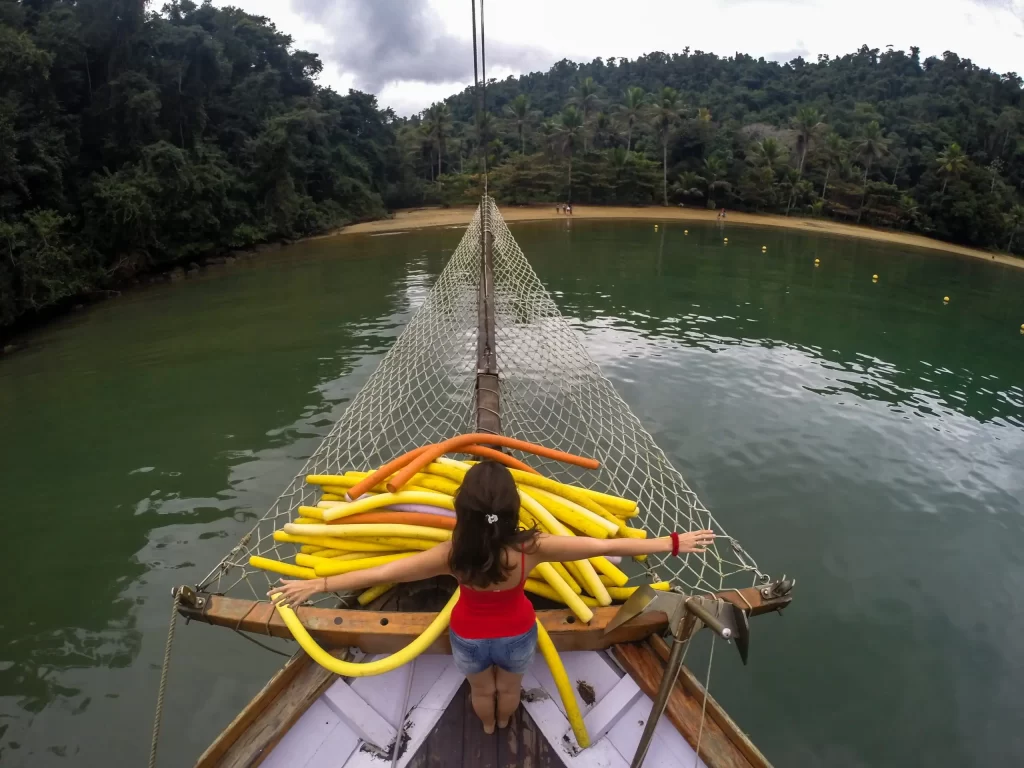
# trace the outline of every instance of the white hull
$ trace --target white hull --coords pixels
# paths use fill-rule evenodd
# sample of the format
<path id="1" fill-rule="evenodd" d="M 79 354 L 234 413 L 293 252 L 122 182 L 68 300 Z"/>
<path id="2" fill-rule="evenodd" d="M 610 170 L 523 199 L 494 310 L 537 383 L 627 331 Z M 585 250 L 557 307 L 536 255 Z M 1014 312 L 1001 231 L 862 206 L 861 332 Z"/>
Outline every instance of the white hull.
<path id="1" fill-rule="evenodd" d="M 403 768 L 413 759 L 465 680 L 454 667 L 450 656 L 420 656 L 414 663 L 377 677 L 336 680 L 291 727 L 261 764 L 267 768 L 378 768 L 391 765 L 391 755 L 397 732 L 404 731 L 408 740 L 395 765 Z M 550 673 L 539 654 L 524 679 L 524 707 L 562 762 L 572 768 L 628 768 L 653 703 L 605 652 L 586 651 L 561 654 L 571 683 L 583 681 L 594 689 L 594 701 L 590 705 L 578 699 L 593 744 L 586 750 L 579 750 Z M 687 742 L 664 717 L 658 725 L 645 765 L 663 768 L 705 768 Z"/>

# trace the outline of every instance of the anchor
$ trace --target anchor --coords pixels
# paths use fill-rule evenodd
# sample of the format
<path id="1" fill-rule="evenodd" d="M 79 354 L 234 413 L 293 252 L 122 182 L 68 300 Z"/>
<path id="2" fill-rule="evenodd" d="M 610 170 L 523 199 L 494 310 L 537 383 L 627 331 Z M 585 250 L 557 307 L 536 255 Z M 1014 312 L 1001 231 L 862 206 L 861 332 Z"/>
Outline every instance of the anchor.
<path id="1" fill-rule="evenodd" d="M 702 626 L 706 626 L 727 641 L 734 641 L 743 663 L 747 665 L 749 645 L 749 624 L 747 612 L 722 599 L 699 596 L 689 596 L 676 592 L 659 592 L 646 585 L 638 588 L 621 607 L 604 631 L 609 632 L 639 615 L 654 611 L 664 612 L 668 617 L 668 623 L 674 642 L 659 689 L 630 768 L 640 768 L 645 758 L 657 724 L 666 707 L 682 665 L 683 653 L 687 642 Z"/>

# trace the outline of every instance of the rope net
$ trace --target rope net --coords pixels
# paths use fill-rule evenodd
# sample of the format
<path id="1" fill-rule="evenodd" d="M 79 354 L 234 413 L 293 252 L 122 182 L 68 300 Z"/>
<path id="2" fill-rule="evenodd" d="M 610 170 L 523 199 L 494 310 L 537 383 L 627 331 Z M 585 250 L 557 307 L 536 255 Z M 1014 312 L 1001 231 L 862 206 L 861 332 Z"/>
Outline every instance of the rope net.
<path id="1" fill-rule="evenodd" d="M 474 430 L 474 393 L 477 358 L 478 305 L 482 260 L 481 225 L 492 234 L 496 345 L 500 383 L 502 432 L 506 435 L 600 460 L 600 470 L 588 471 L 529 455 L 515 455 L 553 479 L 637 500 L 641 514 L 631 524 L 645 527 L 653 537 L 708 527 L 720 536 L 707 552 L 675 558 L 651 555 L 644 565 L 654 579 L 670 579 L 689 593 L 714 592 L 768 580 L 708 511 L 601 372 L 528 263 L 491 198 L 485 196 L 460 243 L 423 304 L 379 366 L 302 469 L 266 513 L 199 586 L 210 592 L 262 599 L 276 576 L 248 566 L 251 554 L 287 561 L 298 551 L 296 545 L 274 541 L 273 532 L 296 517 L 297 506 L 317 504 L 321 489 L 304 483 L 306 474 L 341 474 L 350 470 L 371 470 L 414 448 Z"/>

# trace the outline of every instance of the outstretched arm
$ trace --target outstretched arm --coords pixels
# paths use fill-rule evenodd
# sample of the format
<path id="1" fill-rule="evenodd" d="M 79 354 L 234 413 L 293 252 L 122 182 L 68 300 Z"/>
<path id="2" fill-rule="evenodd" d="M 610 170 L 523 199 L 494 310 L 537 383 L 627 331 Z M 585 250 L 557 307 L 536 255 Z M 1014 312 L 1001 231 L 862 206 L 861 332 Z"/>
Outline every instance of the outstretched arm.
<path id="1" fill-rule="evenodd" d="M 267 592 L 275 603 L 294 607 L 306 601 L 319 592 L 345 592 L 364 589 L 378 584 L 396 582 L 409 582 L 449 574 L 450 542 L 443 542 L 428 550 L 388 563 L 370 568 L 338 575 L 307 580 L 281 580 L 281 586 L 275 586 Z"/>
<path id="2" fill-rule="evenodd" d="M 556 536 L 541 534 L 537 539 L 540 561 L 575 561 L 601 556 L 629 556 L 649 554 L 668 553 L 672 551 L 672 539 L 668 537 L 652 539 L 637 539 L 631 538 L 601 539 L 579 536 Z M 679 552 L 704 552 L 707 545 L 713 542 L 715 535 L 710 529 L 679 534 Z"/>

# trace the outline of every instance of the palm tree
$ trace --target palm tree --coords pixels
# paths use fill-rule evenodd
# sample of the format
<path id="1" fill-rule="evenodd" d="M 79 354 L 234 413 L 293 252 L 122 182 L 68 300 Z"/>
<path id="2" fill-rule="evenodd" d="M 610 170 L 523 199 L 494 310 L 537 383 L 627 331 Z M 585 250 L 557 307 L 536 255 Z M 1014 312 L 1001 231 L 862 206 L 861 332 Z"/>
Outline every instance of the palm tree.
<path id="1" fill-rule="evenodd" d="M 944 178 L 941 194 L 944 195 L 950 177 L 958 179 L 960 175 L 967 167 L 968 162 L 967 157 L 958 143 L 953 142 L 937 156 L 938 171 Z"/>
<path id="2" fill-rule="evenodd" d="M 581 111 L 584 127 L 589 121 L 589 115 L 598 107 L 598 87 L 592 77 L 587 77 L 580 80 L 578 87 L 571 87 L 570 92 L 574 94 L 573 99 Z M 583 137 L 584 151 L 588 150 L 586 133 L 584 133 Z"/>
<path id="3" fill-rule="evenodd" d="M 504 108 L 515 123 L 519 139 L 521 155 L 525 155 L 525 127 L 531 114 L 529 97 L 525 94 L 519 94 Z"/>
<path id="4" fill-rule="evenodd" d="M 719 190 L 728 190 L 731 186 L 728 181 L 719 180 L 728 173 L 728 166 L 724 158 L 716 153 L 705 159 L 704 164 L 703 174 L 706 184 L 708 201 L 712 207 L 715 207 L 715 193 Z"/>
<path id="5" fill-rule="evenodd" d="M 748 162 L 756 167 L 768 168 L 773 171 L 786 159 L 786 150 L 778 140 L 772 137 L 767 137 L 751 145 Z"/>
<path id="6" fill-rule="evenodd" d="M 599 150 L 607 147 L 612 141 L 613 133 L 611 119 L 607 113 L 603 111 L 597 114 L 593 124 L 593 128 L 594 148 Z"/>
<path id="7" fill-rule="evenodd" d="M 834 132 L 829 132 L 825 137 L 823 150 L 826 160 L 826 174 L 821 195 L 821 200 L 825 199 L 829 179 L 834 166 L 841 164 L 846 152 L 846 145 L 842 138 Z"/>
<path id="8" fill-rule="evenodd" d="M 1010 236 L 1007 248 L 1007 253 L 1012 253 L 1013 242 L 1016 234 L 1024 225 L 1024 205 L 1018 205 L 1013 206 L 1010 212 L 1005 215 L 1006 224 L 1010 232 Z"/>
<path id="9" fill-rule="evenodd" d="M 633 86 L 626 89 L 624 103 L 615 106 L 616 111 L 620 112 L 625 117 L 627 132 L 627 145 L 626 149 L 627 153 L 631 151 L 631 140 L 633 128 L 647 101 L 647 96 L 643 88 L 637 86 Z"/>
<path id="10" fill-rule="evenodd" d="M 572 196 L 572 170 L 574 153 L 579 144 L 581 139 L 585 139 L 583 114 L 573 105 L 569 105 L 563 111 L 560 117 L 559 134 L 562 138 L 564 151 L 568 152 L 569 157 L 568 178 L 568 201 L 571 202 Z"/>
<path id="11" fill-rule="evenodd" d="M 866 197 L 866 186 L 869 173 L 875 161 L 882 158 L 888 151 L 888 140 L 883 137 L 878 121 L 872 121 L 864 128 L 864 133 L 857 143 L 857 154 L 864 161 L 865 165 L 863 180 L 863 189 L 857 221 L 859 223 L 863 213 L 863 208 Z"/>
<path id="12" fill-rule="evenodd" d="M 559 131 L 557 123 L 553 120 L 549 119 L 542 122 L 540 128 L 543 139 L 545 152 L 552 156 L 555 154 L 556 141 Z"/>
<path id="13" fill-rule="evenodd" d="M 797 191 L 797 185 L 801 179 L 809 146 L 813 137 L 825 124 L 821 121 L 822 115 L 815 107 L 804 106 L 799 109 L 793 121 L 793 126 L 797 132 L 797 150 L 800 156 L 797 168 L 797 179 L 791 186 L 791 192 L 788 199 L 786 214 L 788 216 L 793 205 Z"/>
<path id="14" fill-rule="evenodd" d="M 426 110 L 425 121 L 427 132 L 436 147 L 438 156 L 437 179 L 439 184 L 442 171 L 442 163 L 446 137 L 449 131 L 451 114 L 447 105 L 443 102 L 434 104 Z"/>
<path id="15" fill-rule="evenodd" d="M 667 161 L 667 148 L 670 140 L 680 119 L 681 104 L 679 94 L 676 90 L 670 87 L 663 87 L 658 95 L 653 97 L 654 120 L 653 125 L 654 129 L 662 148 L 663 162 L 663 205 L 668 206 Z"/>
<path id="16" fill-rule="evenodd" d="M 815 107 L 806 106 L 799 109 L 792 125 L 797 132 L 797 151 L 801 154 L 797 169 L 800 176 L 802 175 L 808 149 L 814 134 L 824 127 L 822 120 L 823 116 Z"/>

